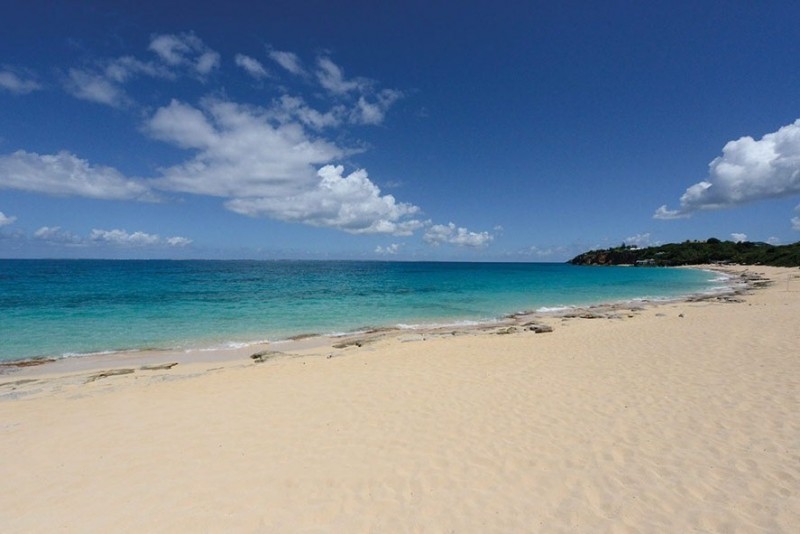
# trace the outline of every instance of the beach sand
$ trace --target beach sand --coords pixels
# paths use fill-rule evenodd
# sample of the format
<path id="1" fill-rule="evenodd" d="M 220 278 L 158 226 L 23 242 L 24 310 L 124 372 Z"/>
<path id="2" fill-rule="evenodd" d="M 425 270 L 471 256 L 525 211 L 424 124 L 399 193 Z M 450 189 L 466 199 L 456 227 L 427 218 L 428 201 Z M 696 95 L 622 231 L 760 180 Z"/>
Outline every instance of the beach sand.
<path id="1" fill-rule="evenodd" d="M 154 354 L 68 362 L 5 370 L 0 378 L 0 531 L 16 532 L 799 532 L 800 520 L 800 269 L 748 267 L 774 281 L 770 286 L 745 290 L 741 295 L 653 305 L 618 305 L 543 317 L 516 317 L 511 324 L 464 331 L 382 332 L 350 340 L 317 340 L 265 347 L 261 364 L 249 357 L 252 351 L 214 356 L 193 363 L 178 355 Z M 534 333 L 527 322 L 552 326 L 553 332 Z M 140 366 L 179 361 L 176 367 L 146 370 Z"/>

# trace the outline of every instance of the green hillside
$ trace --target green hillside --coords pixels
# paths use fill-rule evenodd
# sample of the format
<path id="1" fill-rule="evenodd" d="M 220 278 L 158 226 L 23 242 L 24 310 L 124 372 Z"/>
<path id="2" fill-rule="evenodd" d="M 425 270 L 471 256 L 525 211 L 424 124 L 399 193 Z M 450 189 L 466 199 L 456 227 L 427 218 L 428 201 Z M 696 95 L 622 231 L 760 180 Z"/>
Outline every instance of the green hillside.
<path id="1" fill-rule="evenodd" d="M 569 263 L 577 265 L 623 265 L 627 264 L 661 266 L 672 266 L 717 263 L 729 263 L 755 265 L 786 266 L 800 266 L 800 242 L 792 244 L 775 246 L 766 243 L 722 241 L 714 237 L 705 241 L 693 241 L 642 248 L 624 245 L 614 248 L 588 251 L 573 258 Z"/>

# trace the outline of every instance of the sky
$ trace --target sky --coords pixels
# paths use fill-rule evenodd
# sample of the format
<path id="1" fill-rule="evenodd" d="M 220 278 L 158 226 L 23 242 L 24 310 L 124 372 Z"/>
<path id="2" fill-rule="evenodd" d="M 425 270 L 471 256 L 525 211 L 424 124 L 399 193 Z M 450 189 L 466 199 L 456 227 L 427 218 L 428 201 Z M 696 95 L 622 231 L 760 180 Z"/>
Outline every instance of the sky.
<path id="1" fill-rule="evenodd" d="M 625 244 L 643 246 L 713 237 L 787 244 L 800 239 L 800 2 L 546 2 L 324 1 L 204 2 L 0 0 L 0 258 L 151 258 L 502 261 L 564 261 L 585 250 Z"/>

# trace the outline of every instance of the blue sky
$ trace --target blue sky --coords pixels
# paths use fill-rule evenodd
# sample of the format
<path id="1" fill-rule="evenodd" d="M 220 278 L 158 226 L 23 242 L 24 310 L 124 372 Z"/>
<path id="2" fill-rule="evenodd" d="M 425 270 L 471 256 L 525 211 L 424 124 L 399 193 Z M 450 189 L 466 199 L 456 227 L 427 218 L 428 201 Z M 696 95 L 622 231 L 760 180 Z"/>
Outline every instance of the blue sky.
<path id="1" fill-rule="evenodd" d="M 586 249 L 626 243 L 644 245 L 712 237 L 790 243 L 800 239 L 800 15 L 796 2 L 303 2 L 53 2 L 0 0 L 0 257 L 416 259 L 420 260 L 563 261 Z"/>

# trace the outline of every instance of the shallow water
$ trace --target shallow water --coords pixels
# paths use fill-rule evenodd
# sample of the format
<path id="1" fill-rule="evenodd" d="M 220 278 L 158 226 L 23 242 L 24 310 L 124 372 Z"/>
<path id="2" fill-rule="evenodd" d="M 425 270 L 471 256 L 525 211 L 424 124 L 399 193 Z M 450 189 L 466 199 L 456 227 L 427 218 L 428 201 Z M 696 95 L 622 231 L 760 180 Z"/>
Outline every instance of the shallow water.
<path id="1" fill-rule="evenodd" d="M 616 267 L 580 267 L 563 264 L 312 261 L 176 261 L 0 260 L 0 360 L 155 348 L 168 349 L 191 349 L 232 346 L 308 333 L 333 334 L 373 327 L 491 321 L 514 312 L 642 298 L 668 298 L 711 290 L 721 284 L 717 274 L 699 270 Z"/>

